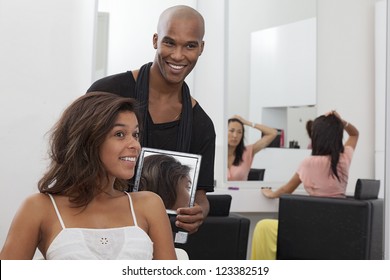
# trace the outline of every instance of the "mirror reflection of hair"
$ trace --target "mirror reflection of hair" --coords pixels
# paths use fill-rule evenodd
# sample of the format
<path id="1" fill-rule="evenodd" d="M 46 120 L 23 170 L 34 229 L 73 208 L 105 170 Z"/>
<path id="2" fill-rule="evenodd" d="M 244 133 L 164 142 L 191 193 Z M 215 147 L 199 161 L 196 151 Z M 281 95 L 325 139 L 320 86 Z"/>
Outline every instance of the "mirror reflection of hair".
<path id="1" fill-rule="evenodd" d="M 170 209 L 175 210 L 180 207 L 188 207 L 190 202 L 190 194 L 191 180 L 189 175 L 190 167 L 181 163 L 180 161 L 176 160 L 173 156 L 161 154 L 157 154 L 144 157 L 141 176 L 139 190 L 145 190 L 154 192 L 160 195 L 165 205 L 166 209 Z"/>

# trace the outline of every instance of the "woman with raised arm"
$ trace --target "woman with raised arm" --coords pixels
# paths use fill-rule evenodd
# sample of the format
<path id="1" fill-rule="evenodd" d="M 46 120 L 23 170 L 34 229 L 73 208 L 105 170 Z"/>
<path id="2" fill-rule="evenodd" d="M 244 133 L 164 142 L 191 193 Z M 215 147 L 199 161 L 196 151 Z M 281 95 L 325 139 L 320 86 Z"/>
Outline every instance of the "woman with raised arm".
<path id="1" fill-rule="evenodd" d="M 254 156 L 263 149 L 267 147 L 277 136 L 277 130 L 266 126 L 262 124 L 258 124 L 247 120 L 238 115 L 236 115 L 228 120 L 228 167 L 227 176 L 229 181 L 243 181 L 248 179 L 248 175 L 251 168 Z M 245 125 L 261 132 L 261 137 L 254 143 L 246 146 L 244 143 Z"/>

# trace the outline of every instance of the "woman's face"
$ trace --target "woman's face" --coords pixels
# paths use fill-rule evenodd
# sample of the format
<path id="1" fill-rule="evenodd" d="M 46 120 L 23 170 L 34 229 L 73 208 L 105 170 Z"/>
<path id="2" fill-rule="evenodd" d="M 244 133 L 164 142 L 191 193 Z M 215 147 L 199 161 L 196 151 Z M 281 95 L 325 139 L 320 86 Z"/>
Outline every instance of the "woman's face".
<path id="1" fill-rule="evenodd" d="M 189 176 L 185 176 L 185 177 L 180 178 L 176 187 L 177 195 L 177 197 L 175 203 L 172 208 L 174 208 L 171 210 L 176 210 L 177 208 L 184 207 L 188 207 L 190 202 L 190 197 L 191 181 Z"/>
<path id="2" fill-rule="evenodd" d="M 237 147 L 241 140 L 243 136 L 243 129 L 242 125 L 238 122 L 234 121 L 231 121 L 228 125 L 228 145 L 233 147 Z"/>
<path id="3" fill-rule="evenodd" d="M 99 155 L 104 167 L 109 175 L 121 179 L 131 179 L 134 175 L 135 167 L 141 148 L 139 141 L 139 131 L 138 122 L 136 116 L 133 112 L 120 112 L 118 115 L 113 127 L 106 137 L 100 148 Z"/>

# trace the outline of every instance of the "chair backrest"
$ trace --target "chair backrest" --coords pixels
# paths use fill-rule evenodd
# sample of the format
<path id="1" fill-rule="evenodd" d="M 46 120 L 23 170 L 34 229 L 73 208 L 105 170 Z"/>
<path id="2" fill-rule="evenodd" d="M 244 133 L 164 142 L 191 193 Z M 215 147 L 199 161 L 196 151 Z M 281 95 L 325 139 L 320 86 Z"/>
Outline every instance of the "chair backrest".
<path id="1" fill-rule="evenodd" d="M 205 220 L 196 233 L 188 235 L 188 241 L 184 244 L 175 244 L 175 247 L 184 249 L 187 253 L 190 260 L 246 260 L 249 233 L 250 219 L 234 213 L 229 213 L 231 199 L 231 195 L 208 195 L 210 206 L 209 216 Z M 175 217 L 170 217 L 172 226 L 174 227 Z M 226 215 L 226 209 L 228 209 L 228 214 Z M 224 209 L 218 209 L 219 206 Z"/>
<path id="2" fill-rule="evenodd" d="M 207 195 L 210 207 L 208 216 L 228 216 L 230 212 L 230 208 L 232 199 L 232 196 L 227 194 L 219 194 L 217 195 Z"/>
<path id="3" fill-rule="evenodd" d="M 368 179 L 358 179 L 356 183 L 354 195 L 355 200 L 356 199 L 377 199 L 378 197 L 380 185 L 380 180 Z"/>
<path id="4" fill-rule="evenodd" d="M 382 237 L 383 225 L 382 219 L 383 217 L 383 199 L 369 200 L 357 200 L 353 198 L 333 198 L 317 197 L 301 195 L 281 195 L 279 203 L 279 219 L 277 245 L 277 259 L 345 259 L 349 260 L 358 259 L 383 259 Z"/>
<path id="5" fill-rule="evenodd" d="M 265 169 L 261 169 L 251 168 L 248 175 L 248 181 L 263 181 L 264 179 L 264 177 Z"/>

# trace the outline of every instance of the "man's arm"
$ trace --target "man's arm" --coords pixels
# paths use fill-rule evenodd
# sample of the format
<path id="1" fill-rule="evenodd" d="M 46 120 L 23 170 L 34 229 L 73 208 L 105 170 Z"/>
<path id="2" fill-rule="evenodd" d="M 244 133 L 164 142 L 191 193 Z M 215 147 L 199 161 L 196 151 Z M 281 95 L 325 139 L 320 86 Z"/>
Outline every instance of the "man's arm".
<path id="1" fill-rule="evenodd" d="M 135 97 L 135 81 L 131 71 L 125 72 L 104 77 L 96 81 L 88 88 L 87 93 L 98 91 L 103 92 L 107 92 L 116 94 L 120 96 L 127 97 Z"/>
<path id="2" fill-rule="evenodd" d="M 196 192 L 195 201 L 202 209 L 204 219 L 205 218 L 208 216 L 210 206 L 209 203 L 206 193 L 204 190 L 197 190 Z"/>

